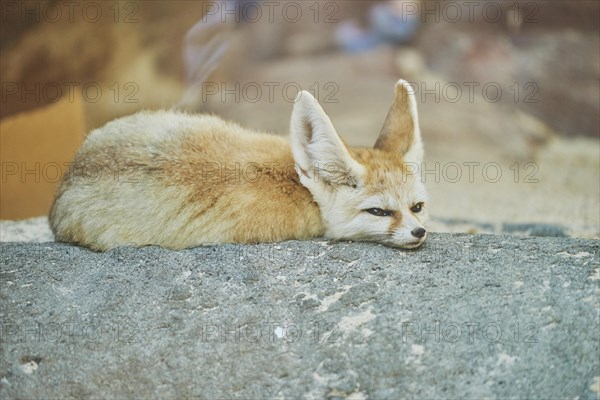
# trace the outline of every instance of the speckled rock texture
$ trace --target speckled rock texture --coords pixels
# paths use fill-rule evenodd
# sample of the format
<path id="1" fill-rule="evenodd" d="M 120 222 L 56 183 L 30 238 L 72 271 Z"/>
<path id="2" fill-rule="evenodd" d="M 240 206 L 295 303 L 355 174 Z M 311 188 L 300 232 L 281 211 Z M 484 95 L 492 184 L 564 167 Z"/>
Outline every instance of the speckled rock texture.
<path id="1" fill-rule="evenodd" d="M 597 399 L 600 370 L 599 271 L 600 241 L 561 238 L 523 238 L 510 236 L 433 234 L 421 250 L 403 251 L 366 243 L 310 241 L 251 246 L 220 245 L 175 252 L 153 247 L 116 249 L 105 254 L 57 243 L 2 243 L 0 261 L 1 336 L 0 397 L 4 399 L 47 398 L 191 398 L 207 399 L 312 398 L 384 399 L 411 398 L 538 398 Z"/>

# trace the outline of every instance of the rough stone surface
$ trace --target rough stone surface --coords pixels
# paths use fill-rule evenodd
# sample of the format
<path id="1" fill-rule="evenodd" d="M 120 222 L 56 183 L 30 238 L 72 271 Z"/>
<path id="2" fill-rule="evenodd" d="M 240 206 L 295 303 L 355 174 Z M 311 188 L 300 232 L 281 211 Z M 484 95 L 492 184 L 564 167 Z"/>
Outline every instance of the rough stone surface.
<path id="1" fill-rule="evenodd" d="M 292 242 L 253 246 L 221 245 L 174 252 L 154 247 L 116 249 L 104 254 L 57 243 L 28 244 L 1 243 L 1 337 L 0 398 L 13 398 L 338 398 L 361 399 L 398 398 L 560 398 L 597 399 L 600 370 L 599 271 L 600 241 L 559 238 L 523 238 L 507 236 L 435 234 L 420 251 L 402 251 L 366 243 Z"/>

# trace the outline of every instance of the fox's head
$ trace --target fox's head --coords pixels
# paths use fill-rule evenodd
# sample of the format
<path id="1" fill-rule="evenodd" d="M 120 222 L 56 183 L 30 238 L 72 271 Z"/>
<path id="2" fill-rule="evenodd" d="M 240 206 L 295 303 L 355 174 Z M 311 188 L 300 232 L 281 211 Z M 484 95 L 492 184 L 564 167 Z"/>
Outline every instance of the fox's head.
<path id="1" fill-rule="evenodd" d="M 426 237 L 425 223 L 427 195 L 418 173 L 423 157 L 423 148 L 418 120 L 415 96 L 412 87 L 401 79 L 395 86 L 395 99 L 374 148 L 349 148 L 341 140 L 329 118 L 311 94 L 305 91 L 300 93 L 294 106 L 291 122 L 291 139 L 292 151 L 302 184 L 309 190 L 320 208 L 327 236 L 336 239 L 368 240 L 403 248 L 415 248 L 421 245 Z"/>

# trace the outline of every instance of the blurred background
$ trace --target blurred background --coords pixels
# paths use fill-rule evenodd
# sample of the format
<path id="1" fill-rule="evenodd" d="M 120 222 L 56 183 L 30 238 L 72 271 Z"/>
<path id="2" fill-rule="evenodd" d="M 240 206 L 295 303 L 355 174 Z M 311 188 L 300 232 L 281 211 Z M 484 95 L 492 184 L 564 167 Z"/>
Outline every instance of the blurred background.
<path id="1" fill-rule="evenodd" d="M 118 2 L 6 1 L 1 2 L 0 53 L 2 96 L 0 111 L 2 174 L 0 201 L 3 240 L 51 237 L 45 220 L 57 183 L 87 132 L 115 118 L 143 109 L 176 108 L 192 112 L 210 112 L 259 130 L 287 135 L 293 99 L 300 88 L 311 91 L 320 101 L 342 137 L 352 146 L 373 146 L 393 99 L 393 84 L 402 77 L 415 87 L 426 151 L 422 177 L 430 192 L 431 230 L 449 232 L 479 232 L 600 238 L 600 84 L 599 1 L 403 1 L 122 1 Z M 23 232 L 23 222 L 6 222 L 41 216 L 24 224 L 36 227 L 34 233 Z"/>

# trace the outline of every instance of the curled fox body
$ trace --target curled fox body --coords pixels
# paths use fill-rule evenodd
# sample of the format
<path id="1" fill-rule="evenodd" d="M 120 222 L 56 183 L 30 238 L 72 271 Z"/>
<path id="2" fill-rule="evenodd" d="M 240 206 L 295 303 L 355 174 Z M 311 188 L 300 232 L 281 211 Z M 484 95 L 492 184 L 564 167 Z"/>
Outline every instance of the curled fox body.
<path id="1" fill-rule="evenodd" d="M 182 249 L 210 243 L 255 243 L 319 237 L 380 242 L 393 247 L 416 248 L 425 241 L 426 194 L 424 186 L 409 166 L 422 163 L 423 150 L 414 95 L 409 84 L 401 80 L 395 85 L 395 99 L 374 148 L 349 148 L 339 137 L 331 121 L 317 102 L 308 92 L 301 92 L 293 107 L 289 142 L 282 137 L 250 131 L 214 116 L 194 115 L 171 111 L 143 112 L 116 120 L 90 133 L 75 157 L 56 194 L 48 219 L 57 241 L 73 243 L 101 251 L 122 245 L 156 245 L 173 249 Z"/>

